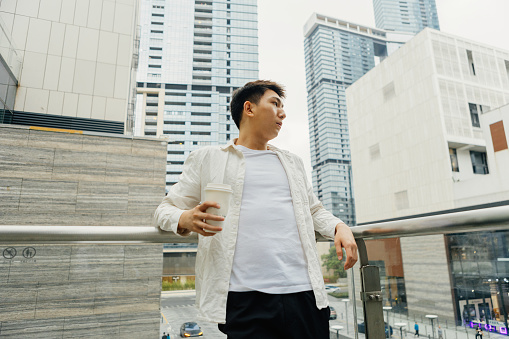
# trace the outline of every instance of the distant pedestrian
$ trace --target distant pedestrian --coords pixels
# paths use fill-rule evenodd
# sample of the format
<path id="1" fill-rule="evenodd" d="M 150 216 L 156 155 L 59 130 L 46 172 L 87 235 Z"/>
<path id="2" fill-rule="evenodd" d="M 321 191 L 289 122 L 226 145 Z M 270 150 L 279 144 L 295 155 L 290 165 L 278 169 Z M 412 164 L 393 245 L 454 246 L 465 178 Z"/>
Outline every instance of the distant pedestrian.
<path id="1" fill-rule="evenodd" d="M 482 339 L 483 335 L 483 333 L 481 328 L 478 324 L 478 326 L 476 330 L 476 337 L 474 338 L 478 339 Z"/>
<path id="2" fill-rule="evenodd" d="M 438 327 L 438 337 L 439 339 L 443 339 L 443 332 L 440 325 Z"/>
<path id="3" fill-rule="evenodd" d="M 168 335 L 164 332 L 163 331 L 162 339 L 168 339 Z"/>
<path id="4" fill-rule="evenodd" d="M 415 331 L 414 338 L 415 336 L 419 337 L 419 326 L 417 322 L 416 321 L 414 327 Z"/>

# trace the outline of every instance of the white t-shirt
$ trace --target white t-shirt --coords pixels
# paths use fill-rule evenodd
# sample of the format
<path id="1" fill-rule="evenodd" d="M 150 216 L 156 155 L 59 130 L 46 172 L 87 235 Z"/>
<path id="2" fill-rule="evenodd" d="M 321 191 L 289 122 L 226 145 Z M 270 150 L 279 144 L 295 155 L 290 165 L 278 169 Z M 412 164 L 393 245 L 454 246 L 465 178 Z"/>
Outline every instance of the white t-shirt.
<path id="1" fill-rule="evenodd" d="M 239 225 L 229 290 L 234 291 L 258 291 L 275 294 L 295 293 L 312 289 L 302 246 L 297 227 L 287 175 L 276 153 L 268 150 L 252 150 L 240 145 L 236 147 L 244 153 L 246 169 L 239 221 Z"/>

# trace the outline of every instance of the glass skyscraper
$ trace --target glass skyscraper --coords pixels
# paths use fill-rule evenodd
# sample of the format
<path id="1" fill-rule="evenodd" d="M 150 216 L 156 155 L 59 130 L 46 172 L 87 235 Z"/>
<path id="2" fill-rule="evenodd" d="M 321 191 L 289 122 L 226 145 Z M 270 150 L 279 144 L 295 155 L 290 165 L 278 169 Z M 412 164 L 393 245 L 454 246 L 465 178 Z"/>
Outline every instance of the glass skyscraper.
<path id="1" fill-rule="evenodd" d="M 435 0 L 373 0 L 373 4 L 374 8 L 376 27 L 384 30 L 401 32 L 418 33 L 426 27 L 428 27 L 439 30 L 439 22 Z"/>
<path id="2" fill-rule="evenodd" d="M 313 186 L 316 194 L 326 208 L 349 225 L 355 225 L 355 213 L 351 171 L 349 139 L 345 92 L 346 88 L 375 66 L 376 57 L 383 59 L 387 54 L 387 34 L 383 31 L 316 14 L 314 14 L 305 25 L 305 40 L 304 44 L 306 71 L 306 84 L 308 95 L 308 110 Z"/>
<path id="3" fill-rule="evenodd" d="M 143 0 L 141 7 L 141 32 L 138 75 L 137 73 L 136 135 L 168 136 L 170 139 L 168 147 L 166 184 L 167 188 L 177 182 L 185 159 L 191 151 L 205 145 L 222 144 L 238 136 L 238 131 L 230 115 L 229 106 L 232 91 L 248 82 L 258 78 L 258 56 L 257 9 L 256 0 L 191 1 L 187 0 Z"/>

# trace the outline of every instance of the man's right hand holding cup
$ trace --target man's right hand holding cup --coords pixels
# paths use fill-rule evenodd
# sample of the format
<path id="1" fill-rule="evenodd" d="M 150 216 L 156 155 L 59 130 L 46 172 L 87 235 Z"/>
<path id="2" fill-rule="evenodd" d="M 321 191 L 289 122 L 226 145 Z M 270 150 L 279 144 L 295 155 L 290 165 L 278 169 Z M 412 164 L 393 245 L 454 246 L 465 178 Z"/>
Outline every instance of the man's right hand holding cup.
<path id="1" fill-rule="evenodd" d="M 206 201 L 201 204 L 190 210 L 183 212 L 179 220 L 177 233 L 180 235 L 186 235 L 191 232 L 195 232 L 204 236 L 212 236 L 216 234 L 215 232 L 219 232 L 222 231 L 222 227 L 213 226 L 207 223 L 206 224 L 206 220 L 224 221 L 224 217 L 211 214 L 206 212 L 207 209 L 211 207 L 219 209 L 220 207 L 218 203 L 210 201 Z M 204 231 L 206 230 L 211 231 L 211 232 Z"/>

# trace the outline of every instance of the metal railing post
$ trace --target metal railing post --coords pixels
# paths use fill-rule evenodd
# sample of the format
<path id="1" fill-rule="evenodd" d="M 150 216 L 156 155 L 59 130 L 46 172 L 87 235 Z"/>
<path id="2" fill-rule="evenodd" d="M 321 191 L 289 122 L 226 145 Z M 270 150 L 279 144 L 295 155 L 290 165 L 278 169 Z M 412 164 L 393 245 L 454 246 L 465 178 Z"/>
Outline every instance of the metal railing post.
<path id="1" fill-rule="evenodd" d="M 361 267 L 360 269 L 361 281 L 361 290 L 360 294 L 363 305 L 364 320 L 366 339 L 381 339 L 385 338 L 385 328 L 383 315 L 382 302 L 383 299 L 381 291 L 379 272 L 378 267 L 369 265 L 366 246 L 363 239 L 356 239 L 359 255 Z"/>

